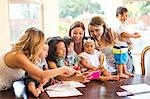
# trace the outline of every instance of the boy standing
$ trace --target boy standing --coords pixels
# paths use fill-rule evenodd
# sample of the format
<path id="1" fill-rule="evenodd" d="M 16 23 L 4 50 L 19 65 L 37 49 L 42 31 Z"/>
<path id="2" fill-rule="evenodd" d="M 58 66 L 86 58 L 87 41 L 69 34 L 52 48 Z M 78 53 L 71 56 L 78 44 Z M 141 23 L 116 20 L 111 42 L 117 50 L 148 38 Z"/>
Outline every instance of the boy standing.
<path id="1" fill-rule="evenodd" d="M 123 78 L 127 78 L 131 76 L 133 76 L 133 74 L 128 72 L 127 69 L 126 64 L 128 60 L 128 43 L 130 46 L 131 41 L 130 38 L 138 38 L 141 36 L 137 33 L 131 34 L 127 32 L 127 26 L 126 21 L 128 16 L 128 12 L 127 8 L 123 7 L 118 7 L 116 11 L 116 16 L 118 20 L 117 24 L 115 24 L 116 28 L 115 26 L 115 30 L 117 34 L 117 40 L 115 42 L 114 48 L 113 50 L 115 62 L 117 63 L 118 71 L 117 70 L 117 75 L 119 75 L 119 77 Z"/>

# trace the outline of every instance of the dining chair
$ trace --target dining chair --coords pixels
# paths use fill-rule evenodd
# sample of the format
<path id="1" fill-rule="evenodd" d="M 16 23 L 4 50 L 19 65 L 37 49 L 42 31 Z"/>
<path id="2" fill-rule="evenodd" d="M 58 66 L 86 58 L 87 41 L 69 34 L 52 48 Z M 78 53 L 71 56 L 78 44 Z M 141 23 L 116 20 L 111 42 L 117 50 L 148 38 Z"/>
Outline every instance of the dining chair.
<path id="1" fill-rule="evenodd" d="M 144 48 L 141 54 L 141 69 L 142 75 L 150 75 L 150 46 L 148 46 Z"/>
<path id="2" fill-rule="evenodd" d="M 16 98 L 17 99 L 28 99 L 27 94 L 26 86 L 25 85 L 23 80 L 17 80 L 19 81 L 15 81 L 13 84 L 13 87 Z"/>

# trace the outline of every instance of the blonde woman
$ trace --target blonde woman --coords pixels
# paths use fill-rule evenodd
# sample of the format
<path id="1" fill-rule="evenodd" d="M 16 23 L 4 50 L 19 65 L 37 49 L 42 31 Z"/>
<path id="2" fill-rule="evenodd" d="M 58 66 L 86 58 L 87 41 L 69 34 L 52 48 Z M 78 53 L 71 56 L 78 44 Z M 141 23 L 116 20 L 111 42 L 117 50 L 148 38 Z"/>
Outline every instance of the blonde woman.
<path id="1" fill-rule="evenodd" d="M 13 46 L 11 50 L 4 53 L 0 55 L 0 91 L 5 90 L 6 90 L 11 87 L 11 86 L 14 81 L 19 79 L 23 77 L 25 71 L 28 73 L 37 77 L 40 78 L 41 84 L 44 84 L 51 78 L 64 73 L 73 74 L 76 72 L 72 69 L 68 67 L 63 67 L 55 69 L 50 70 L 46 70 L 44 71 L 34 64 L 32 63 L 36 63 L 39 60 L 38 57 L 41 52 L 42 48 L 43 50 L 45 40 L 44 39 L 44 33 L 41 31 L 35 28 L 30 28 L 25 31 L 25 32 L 21 37 L 17 43 Z"/>

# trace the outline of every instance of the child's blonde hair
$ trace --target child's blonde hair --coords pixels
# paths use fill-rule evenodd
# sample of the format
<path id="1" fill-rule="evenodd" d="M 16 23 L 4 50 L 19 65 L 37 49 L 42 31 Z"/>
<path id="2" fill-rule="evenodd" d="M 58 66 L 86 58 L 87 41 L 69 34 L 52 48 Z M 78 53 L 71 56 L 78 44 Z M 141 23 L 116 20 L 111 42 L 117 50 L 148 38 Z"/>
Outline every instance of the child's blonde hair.
<path id="1" fill-rule="evenodd" d="M 25 32 L 14 46 L 13 45 L 12 51 L 18 52 L 22 52 L 23 53 L 29 58 L 31 62 L 35 63 L 37 62 L 39 57 L 38 56 L 40 52 L 41 47 L 44 45 L 44 33 L 40 30 L 36 28 L 32 27 L 32 28 L 27 29 Z"/>

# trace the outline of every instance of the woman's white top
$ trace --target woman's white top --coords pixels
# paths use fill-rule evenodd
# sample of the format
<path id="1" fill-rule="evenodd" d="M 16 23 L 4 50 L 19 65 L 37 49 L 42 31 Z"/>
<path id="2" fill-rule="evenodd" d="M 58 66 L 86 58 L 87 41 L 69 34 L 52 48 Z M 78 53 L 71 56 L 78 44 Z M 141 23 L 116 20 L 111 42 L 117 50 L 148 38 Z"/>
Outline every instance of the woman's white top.
<path id="1" fill-rule="evenodd" d="M 11 87 L 13 82 L 16 80 L 20 79 L 20 78 L 24 77 L 25 73 L 26 72 L 22 69 L 16 69 L 8 67 L 5 63 L 4 58 L 4 57 L 8 51 L 9 50 L 0 50 L 0 91 L 6 90 L 10 88 Z"/>

